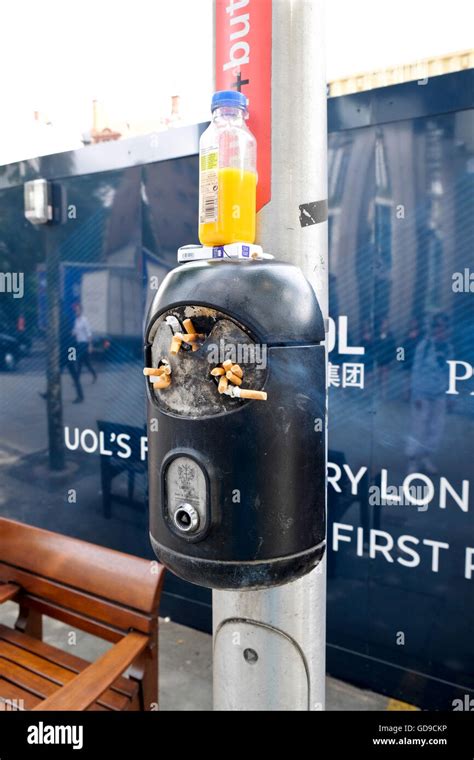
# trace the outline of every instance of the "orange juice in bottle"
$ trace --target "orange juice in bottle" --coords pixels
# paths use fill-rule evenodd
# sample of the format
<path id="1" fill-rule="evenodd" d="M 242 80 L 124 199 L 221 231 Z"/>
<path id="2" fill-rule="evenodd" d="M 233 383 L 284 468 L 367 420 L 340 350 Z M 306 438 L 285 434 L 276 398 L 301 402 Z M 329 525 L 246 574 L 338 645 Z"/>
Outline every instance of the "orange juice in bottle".
<path id="1" fill-rule="evenodd" d="M 199 233 L 200 242 L 204 245 L 211 246 L 223 245 L 238 242 L 253 243 L 255 239 L 257 173 L 256 168 L 256 139 L 244 123 L 248 115 L 246 97 L 241 93 L 234 91 L 223 91 L 214 94 L 212 101 L 212 122 L 201 138 L 200 143 Z"/>

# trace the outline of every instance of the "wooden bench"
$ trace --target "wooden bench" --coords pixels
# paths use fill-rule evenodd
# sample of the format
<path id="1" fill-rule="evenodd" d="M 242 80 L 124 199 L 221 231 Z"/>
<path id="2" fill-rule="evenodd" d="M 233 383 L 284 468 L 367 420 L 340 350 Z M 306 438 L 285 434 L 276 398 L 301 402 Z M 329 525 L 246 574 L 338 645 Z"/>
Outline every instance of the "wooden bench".
<path id="1" fill-rule="evenodd" d="M 158 709 L 158 608 L 164 573 L 163 567 L 149 561 L 0 517 L 0 604 L 11 599 L 19 604 L 19 614 L 14 629 L 0 625 L 0 701 L 10 709 L 43 710 L 88 710 L 109 711 Z M 42 618 L 43 614 L 113 643 L 113 647 L 92 663 L 42 641 Z"/>

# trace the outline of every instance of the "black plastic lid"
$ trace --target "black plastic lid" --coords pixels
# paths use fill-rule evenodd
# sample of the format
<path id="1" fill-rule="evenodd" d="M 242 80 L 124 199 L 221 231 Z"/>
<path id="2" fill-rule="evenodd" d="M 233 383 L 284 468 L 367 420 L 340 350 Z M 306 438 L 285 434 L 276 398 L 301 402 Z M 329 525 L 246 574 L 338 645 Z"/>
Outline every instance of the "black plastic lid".
<path id="1" fill-rule="evenodd" d="M 277 261 L 250 262 L 234 261 L 195 261 L 181 265 L 169 273 L 156 294 L 150 310 L 147 326 L 161 313 L 177 305 L 202 305 L 223 311 L 248 328 L 256 339 L 269 345 L 288 345 L 317 344 L 325 340 L 324 323 L 320 308 L 312 287 L 299 268 L 291 264 Z"/>

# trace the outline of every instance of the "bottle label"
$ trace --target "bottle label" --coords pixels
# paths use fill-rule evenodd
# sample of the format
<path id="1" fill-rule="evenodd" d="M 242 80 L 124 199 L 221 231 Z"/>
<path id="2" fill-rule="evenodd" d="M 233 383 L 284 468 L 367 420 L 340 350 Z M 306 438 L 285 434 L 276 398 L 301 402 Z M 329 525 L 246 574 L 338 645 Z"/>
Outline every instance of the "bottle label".
<path id="1" fill-rule="evenodd" d="M 217 146 L 201 150 L 200 159 L 200 224 L 218 222 L 218 150 Z"/>

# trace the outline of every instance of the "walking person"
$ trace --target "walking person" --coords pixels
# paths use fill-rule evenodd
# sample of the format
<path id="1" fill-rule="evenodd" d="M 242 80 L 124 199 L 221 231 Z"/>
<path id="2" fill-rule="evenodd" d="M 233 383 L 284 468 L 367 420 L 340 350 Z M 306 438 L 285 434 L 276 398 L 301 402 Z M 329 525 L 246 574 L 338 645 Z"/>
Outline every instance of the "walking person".
<path id="1" fill-rule="evenodd" d="M 77 367 L 78 377 L 80 378 L 83 364 L 85 365 L 92 376 L 94 383 L 97 379 L 97 374 L 91 362 L 90 355 L 92 351 L 92 331 L 88 319 L 83 313 L 81 304 L 75 303 L 73 307 L 76 316 L 72 332 L 76 342 L 77 358 Z"/>
<path id="2" fill-rule="evenodd" d="M 61 374 L 66 367 L 73 382 L 76 393 L 76 397 L 73 403 L 81 403 L 84 399 L 83 392 L 79 376 L 77 358 L 77 350 L 72 337 L 72 320 L 63 312 L 61 312 L 59 337 L 60 367 Z M 48 395 L 45 391 L 44 393 L 39 393 L 42 398 L 47 399 Z"/>
<path id="3" fill-rule="evenodd" d="M 404 370 L 405 380 L 403 384 L 404 398 L 406 401 L 410 401 L 411 374 L 417 346 L 422 337 L 421 329 L 417 318 L 413 318 L 410 322 L 409 329 L 407 335 L 403 341 L 402 345 L 404 349 L 404 360 L 402 363 L 402 369 Z"/>
<path id="4" fill-rule="evenodd" d="M 390 365 L 395 358 L 395 350 L 396 346 L 394 337 L 389 327 L 389 322 L 387 318 L 384 318 L 381 323 L 380 328 L 375 334 L 374 345 L 374 351 L 378 377 L 379 387 L 381 398 L 385 398 L 386 394 L 389 375 L 389 371 Z"/>

